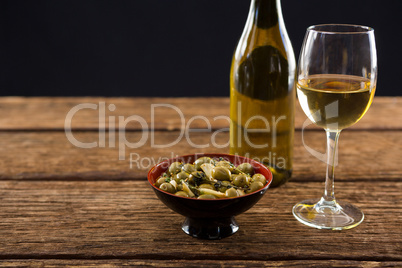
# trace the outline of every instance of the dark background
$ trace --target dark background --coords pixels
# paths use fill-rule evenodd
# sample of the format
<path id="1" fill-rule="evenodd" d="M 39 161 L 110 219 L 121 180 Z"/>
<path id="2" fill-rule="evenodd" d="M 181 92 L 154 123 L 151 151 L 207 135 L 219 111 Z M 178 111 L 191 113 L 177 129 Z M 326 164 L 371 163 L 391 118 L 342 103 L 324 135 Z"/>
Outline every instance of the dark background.
<path id="1" fill-rule="evenodd" d="M 232 54 L 243 29 L 247 17 L 250 0 L 115 0 L 106 1 L 94 0 L 70 1 L 2 1 L 0 3 L 0 95 L 41 96 L 229 96 L 229 72 Z M 401 67 L 401 20 L 402 0 L 338 0 L 334 1 L 312 0 L 282 0 L 284 19 L 297 59 L 305 31 L 309 25 L 323 23 L 347 23 L 371 26 L 375 29 L 378 54 L 379 77 L 376 95 L 402 95 L 397 82 Z"/>

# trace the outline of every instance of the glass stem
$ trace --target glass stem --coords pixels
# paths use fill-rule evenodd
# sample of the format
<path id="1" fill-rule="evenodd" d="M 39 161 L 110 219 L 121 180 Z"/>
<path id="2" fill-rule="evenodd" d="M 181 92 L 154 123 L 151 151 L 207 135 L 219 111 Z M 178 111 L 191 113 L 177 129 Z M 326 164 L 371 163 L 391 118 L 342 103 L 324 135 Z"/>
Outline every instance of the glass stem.
<path id="1" fill-rule="evenodd" d="M 331 205 L 335 206 L 336 204 L 334 190 L 334 175 L 335 167 L 337 164 L 337 146 L 339 137 L 341 130 L 334 131 L 326 130 L 327 142 L 327 166 L 325 186 L 325 191 L 321 201 L 326 203 L 327 205 Z"/>

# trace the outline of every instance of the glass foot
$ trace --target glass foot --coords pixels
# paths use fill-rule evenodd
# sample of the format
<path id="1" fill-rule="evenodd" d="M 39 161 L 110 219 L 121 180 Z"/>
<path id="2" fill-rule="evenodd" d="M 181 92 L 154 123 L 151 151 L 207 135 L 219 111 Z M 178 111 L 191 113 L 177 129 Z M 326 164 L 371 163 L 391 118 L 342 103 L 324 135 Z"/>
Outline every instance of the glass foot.
<path id="1" fill-rule="evenodd" d="M 221 218 L 191 218 L 187 217 L 182 225 L 182 230 L 187 234 L 194 237 L 204 239 L 220 239 L 231 235 L 235 233 L 239 228 L 234 218 L 235 217 Z"/>
<path id="2" fill-rule="evenodd" d="M 317 199 L 305 200 L 295 205 L 292 210 L 293 214 L 297 220 L 306 225 L 320 229 L 343 230 L 355 227 L 363 221 L 364 215 L 362 211 L 353 205 L 345 202 L 333 201 L 329 202 L 322 199 Z"/>

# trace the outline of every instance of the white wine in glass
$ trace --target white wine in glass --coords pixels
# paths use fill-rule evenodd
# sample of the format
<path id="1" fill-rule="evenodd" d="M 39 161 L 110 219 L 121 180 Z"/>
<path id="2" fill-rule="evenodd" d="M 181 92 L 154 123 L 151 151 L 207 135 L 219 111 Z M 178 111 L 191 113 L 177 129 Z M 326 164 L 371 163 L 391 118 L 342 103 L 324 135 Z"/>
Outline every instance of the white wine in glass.
<path id="1" fill-rule="evenodd" d="M 353 25 L 333 24 L 311 26 L 307 30 L 299 60 L 297 86 L 297 93 L 301 107 L 310 120 L 317 125 L 325 129 L 327 136 L 327 169 L 324 194 L 320 199 L 305 200 L 293 206 L 293 214 L 299 221 L 307 225 L 321 229 L 328 229 L 339 230 L 353 228 L 362 222 L 364 218 L 363 212 L 353 205 L 335 199 L 334 190 L 334 173 L 337 144 L 341 130 L 354 124 L 362 118 L 372 103 L 376 87 L 377 75 L 377 62 L 374 35 L 374 30 L 369 27 Z"/>
<path id="2" fill-rule="evenodd" d="M 368 109 L 374 96 L 375 87 L 371 87 L 370 80 L 362 77 L 347 75 L 326 74 L 312 75 L 298 81 L 297 86 L 297 91 L 300 104 L 307 117 L 317 125 L 326 129 L 341 130 L 354 124 L 361 119 Z M 331 114 L 327 117 L 328 107 L 336 107 L 335 111 L 331 109 L 330 112 L 335 112 L 335 114 Z"/>

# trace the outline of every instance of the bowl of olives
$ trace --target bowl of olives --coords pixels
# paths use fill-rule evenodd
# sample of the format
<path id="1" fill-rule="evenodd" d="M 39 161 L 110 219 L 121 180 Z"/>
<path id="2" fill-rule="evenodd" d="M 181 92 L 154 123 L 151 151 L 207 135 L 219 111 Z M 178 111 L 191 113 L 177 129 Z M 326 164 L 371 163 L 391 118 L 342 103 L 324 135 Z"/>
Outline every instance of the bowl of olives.
<path id="1" fill-rule="evenodd" d="M 234 234 L 239 228 L 235 216 L 247 211 L 260 200 L 272 182 L 272 174 L 266 166 L 254 160 L 244 157 L 225 154 L 196 154 L 177 157 L 161 162 L 152 168 L 148 174 L 148 180 L 158 198 L 168 207 L 174 211 L 186 217 L 182 225 L 182 230 L 187 234 L 196 238 L 209 239 L 220 239 Z"/>

